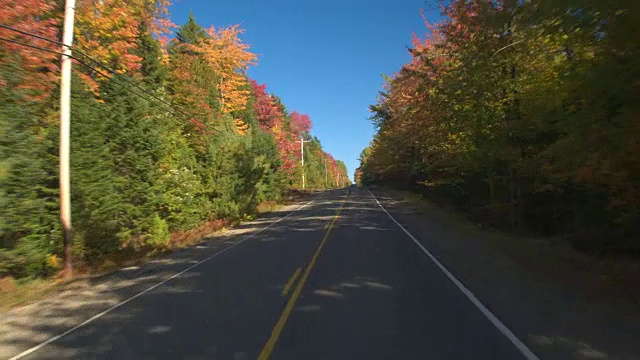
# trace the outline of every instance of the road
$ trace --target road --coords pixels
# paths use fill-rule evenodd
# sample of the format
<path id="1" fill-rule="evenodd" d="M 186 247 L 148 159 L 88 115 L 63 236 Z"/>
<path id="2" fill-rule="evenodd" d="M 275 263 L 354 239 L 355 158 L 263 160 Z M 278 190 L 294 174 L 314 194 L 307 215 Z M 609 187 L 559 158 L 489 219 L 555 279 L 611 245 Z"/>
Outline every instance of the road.
<path id="1" fill-rule="evenodd" d="M 419 239 L 415 239 L 389 216 L 367 189 L 353 187 L 324 192 L 310 203 L 256 235 L 215 256 L 195 264 L 188 270 L 119 306 L 100 314 L 87 323 L 27 354 L 23 358 L 51 359 L 64 358 L 127 359 L 485 359 L 535 359 L 534 355 L 469 292 L 419 246 Z"/>

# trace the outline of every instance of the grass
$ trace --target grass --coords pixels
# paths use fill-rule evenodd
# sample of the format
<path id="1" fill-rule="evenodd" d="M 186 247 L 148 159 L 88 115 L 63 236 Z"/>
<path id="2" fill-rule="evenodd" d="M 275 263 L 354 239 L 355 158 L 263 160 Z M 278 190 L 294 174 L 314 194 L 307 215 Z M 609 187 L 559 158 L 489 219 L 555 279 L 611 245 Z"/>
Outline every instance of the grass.
<path id="1" fill-rule="evenodd" d="M 21 282 L 14 281 L 13 278 L 2 278 L 0 281 L 0 312 L 4 312 L 16 307 L 28 304 L 35 299 L 39 299 L 52 292 L 58 287 L 58 283 L 50 279 L 38 279 Z"/>
<path id="2" fill-rule="evenodd" d="M 165 249 L 142 249 L 136 250 L 125 248 L 116 253 L 110 254 L 86 263 L 75 263 L 74 278 L 64 281 L 59 278 L 42 278 L 17 281 L 10 277 L 0 279 L 0 312 L 4 312 L 16 307 L 28 304 L 43 298 L 48 294 L 61 289 L 67 284 L 88 278 L 106 275 L 122 268 L 138 265 L 150 260 L 167 254 L 176 249 L 186 247 L 200 242 L 207 237 L 225 230 L 232 222 L 225 220 L 214 220 L 206 223 L 196 228 L 185 231 L 180 231 L 172 233 Z"/>
<path id="3" fill-rule="evenodd" d="M 640 301 L 640 265 L 639 259 L 610 256 L 600 256 L 579 251 L 571 246 L 569 239 L 561 236 L 549 237 L 541 237 L 521 236 L 486 228 L 467 219 L 463 213 L 437 205 L 417 193 L 384 188 L 384 193 L 407 204 L 418 213 L 434 217 L 443 225 L 461 232 L 469 238 L 482 243 L 506 255 L 538 277 L 577 289 L 586 296 L 592 298 L 605 298 L 614 302 L 623 302 L 638 305 Z"/>

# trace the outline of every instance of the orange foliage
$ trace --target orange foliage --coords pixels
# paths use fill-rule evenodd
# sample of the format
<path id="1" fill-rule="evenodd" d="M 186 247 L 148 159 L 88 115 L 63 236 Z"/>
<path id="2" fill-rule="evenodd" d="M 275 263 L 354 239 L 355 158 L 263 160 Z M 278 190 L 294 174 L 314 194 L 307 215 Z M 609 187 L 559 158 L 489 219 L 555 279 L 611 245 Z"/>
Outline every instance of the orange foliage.
<path id="1" fill-rule="evenodd" d="M 56 85 L 59 69 L 59 56 L 53 53 L 8 42 L 1 42 L 0 55 L 0 62 L 11 61 L 8 57 L 20 57 L 18 62 L 25 71 L 21 83 L 18 87 L 25 90 L 28 97 L 34 100 L 40 100 L 49 96 Z M 55 1 L 49 0 L 0 0 L 0 18 L 3 24 L 50 39 L 58 40 L 59 36 L 57 26 L 57 19 L 47 16 L 55 10 Z M 0 28 L 0 37 L 13 40 L 54 51 L 62 51 L 58 45 L 29 36 L 20 34 L 10 30 Z M 6 86 L 6 82 L 0 78 L 0 86 Z"/>
<path id="2" fill-rule="evenodd" d="M 91 57 L 121 74 L 137 72 L 140 68 L 142 59 L 134 51 L 137 47 L 137 41 L 142 23 L 146 25 L 152 33 L 166 42 L 168 32 L 176 26 L 168 18 L 168 12 L 169 0 L 86 0 L 78 3 L 76 10 L 75 42 L 78 49 L 91 55 Z M 84 76 L 92 89 L 97 90 L 98 85 L 92 77 Z"/>
<path id="3" fill-rule="evenodd" d="M 89 52 L 95 58 L 121 73 L 138 70 L 140 66 L 140 57 L 133 55 L 132 51 L 136 45 L 136 39 L 139 33 L 139 26 L 145 1 L 141 0 L 132 1 L 118 0 L 91 0 L 80 2 L 76 10 L 76 19 L 75 36 L 77 40 L 77 47 L 84 51 Z M 133 2 L 138 4 L 130 4 Z"/>
<path id="4" fill-rule="evenodd" d="M 248 80 L 245 74 L 249 67 L 255 63 L 257 59 L 256 55 L 248 51 L 249 45 L 242 43 L 239 37 L 243 31 L 237 25 L 232 27 L 217 29 L 212 27 L 207 30 L 209 38 L 203 39 L 200 44 L 197 44 L 194 50 L 202 54 L 209 66 L 218 74 L 219 78 L 218 88 L 221 96 L 221 109 L 223 113 L 229 113 L 245 109 L 251 94 L 248 84 Z"/>

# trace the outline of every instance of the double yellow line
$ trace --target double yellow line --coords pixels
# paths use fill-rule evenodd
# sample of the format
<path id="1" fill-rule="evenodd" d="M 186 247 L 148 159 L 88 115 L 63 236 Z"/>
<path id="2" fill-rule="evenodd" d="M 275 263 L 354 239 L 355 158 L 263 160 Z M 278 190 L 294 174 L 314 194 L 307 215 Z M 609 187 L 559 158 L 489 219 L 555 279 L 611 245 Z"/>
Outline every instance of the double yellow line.
<path id="1" fill-rule="evenodd" d="M 347 193 L 328 228 L 325 234 L 304 271 L 301 278 L 288 301 L 278 321 L 273 329 L 270 337 L 258 357 L 258 360 L 265 360 L 269 358 L 287 321 L 294 309 L 296 303 L 301 294 L 303 288 L 325 244 L 334 225 L 340 217 L 340 214 L 349 196 L 349 189 Z M 299 273 L 300 268 L 298 268 L 283 290 L 282 295 L 285 296 L 289 289 L 297 277 Z"/>

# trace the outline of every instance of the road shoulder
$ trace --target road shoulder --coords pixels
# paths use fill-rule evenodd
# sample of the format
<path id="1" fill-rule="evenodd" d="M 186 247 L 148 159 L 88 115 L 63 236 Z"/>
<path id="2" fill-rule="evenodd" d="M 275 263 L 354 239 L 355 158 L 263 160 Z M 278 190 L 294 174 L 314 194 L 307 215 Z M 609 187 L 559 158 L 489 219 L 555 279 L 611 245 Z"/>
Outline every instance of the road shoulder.
<path id="1" fill-rule="evenodd" d="M 427 248 L 501 320 L 543 359 L 639 359 L 640 346 L 633 334 L 640 334 L 640 312 L 636 303 L 609 296 L 600 296 L 591 290 L 571 281 L 580 278 L 585 281 L 584 274 L 567 274 L 555 276 L 553 271 L 544 271 L 545 267 L 557 268 L 554 259 L 541 258 L 545 252 L 526 253 L 528 258 L 514 255 L 518 250 L 526 251 L 528 245 L 515 247 L 508 242 L 525 241 L 514 237 L 506 239 L 504 235 L 482 230 L 448 212 L 431 205 L 421 206 L 400 193 L 381 189 L 372 189 L 385 208 Z M 572 264 L 563 264 L 562 271 L 568 272 Z"/>
<path id="2" fill-rule="evenodd" d="M 184 270 L 196 265 L 241 242 L 281 219 L 310 201 L 311 197 L 281 207 L 276 211 L 264 214 L 256 220 L 244 223 L 232 229 L 210 235 L 195 245 L 178 249 L 169 254 L 135 266 L 124 268 L 106 275 L 78 280 L 62 286 L 56 291 L 51 292 L 47 297 L 27 305 L 10 310 L 0 315 L 0 358 L 9 358 L 31 347 L 48 340 L 115 306 L 171 278 Z"/>

